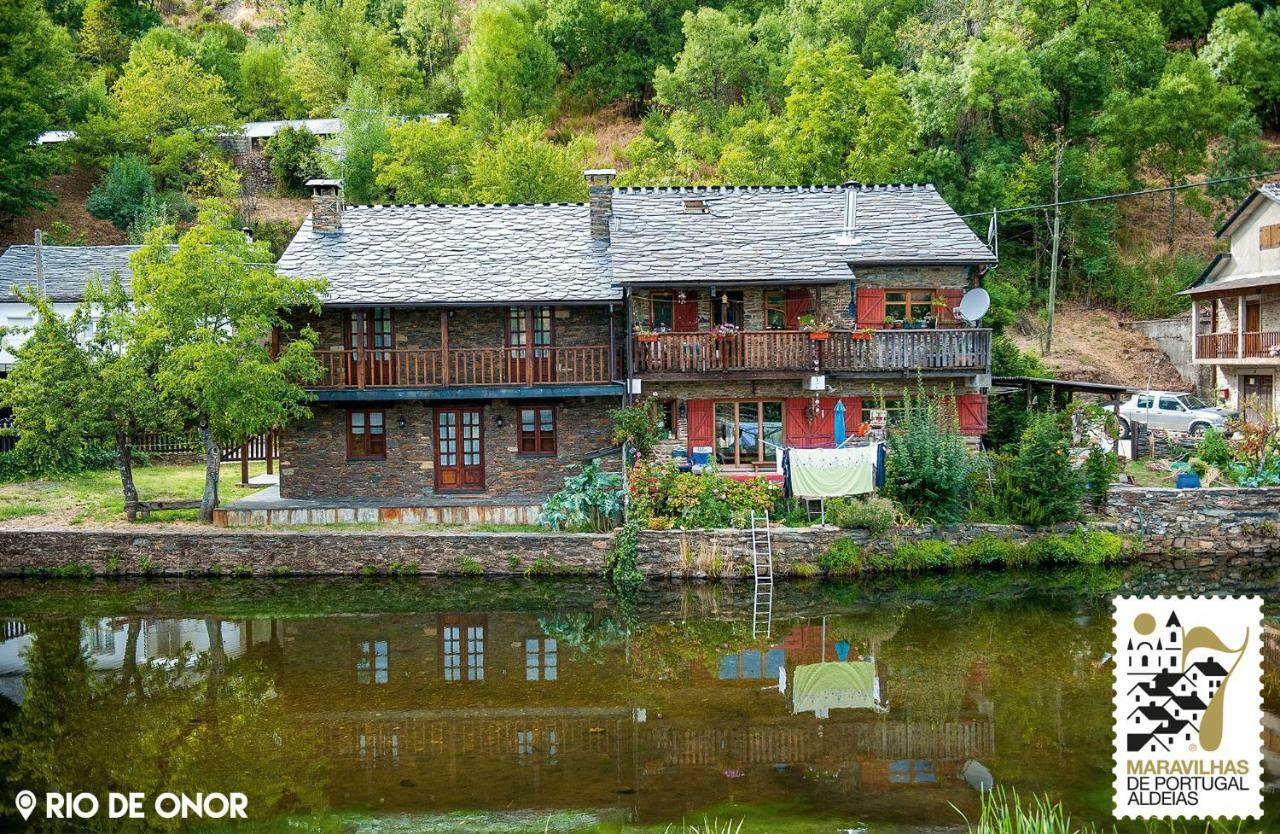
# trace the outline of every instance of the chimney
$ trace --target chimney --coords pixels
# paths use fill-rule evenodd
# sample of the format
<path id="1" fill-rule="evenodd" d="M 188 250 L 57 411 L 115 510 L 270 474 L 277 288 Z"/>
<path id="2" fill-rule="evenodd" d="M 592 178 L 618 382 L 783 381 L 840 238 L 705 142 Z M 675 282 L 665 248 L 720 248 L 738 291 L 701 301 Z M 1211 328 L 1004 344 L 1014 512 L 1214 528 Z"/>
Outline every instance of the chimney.
<path id="1" fill-rule="evenodd" d="M 591 235 L 593 239 L 608 242 L 610 238 L 610 223 L 613 214 L 612 207 L 613 186 L 612 182 L 616 175 L 615 169 L 592 169 L 584 172 L 588 187 L 590 211 Z"/>
<path id="2" fill-rule="evenodd" d="M 861 188 L 861 183 L 856 181 L 849 181 L 844 184 L 845 194 L 845 202 L 844 223 L 842 231 L 837 237 L 837 243 L 844 245 L 851 245 L 858 242 L 856 236 L 857 204 L 858 193 Z"/>
<path id="3" fill-rule="evenodd" d="M 312 190 L 312 228 L 314 232 L 325 233 L 338 231 L 341 227 L 343 203 L 342 181 L 337 179 L 312 179 L 306 183 Z"/>

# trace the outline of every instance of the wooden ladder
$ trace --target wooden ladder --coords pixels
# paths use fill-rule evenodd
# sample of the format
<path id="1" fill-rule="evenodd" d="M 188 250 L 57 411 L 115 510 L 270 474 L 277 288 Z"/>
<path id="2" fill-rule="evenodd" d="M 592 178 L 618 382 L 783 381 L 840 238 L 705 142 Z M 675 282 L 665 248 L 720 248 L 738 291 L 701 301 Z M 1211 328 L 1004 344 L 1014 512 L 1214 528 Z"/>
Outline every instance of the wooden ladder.
<path id="1" fill-rule="evenodd" d="M 751 534 L 753 565 L 755 588 L 753 612 L 753 638 L 770 635 L 773 585 L 773 566 L 771 532 L 769 524 L 769 516 L 766 510 L 763 519 L 763 528 L 758 526 L 756 512 L 751 512 Z"/>

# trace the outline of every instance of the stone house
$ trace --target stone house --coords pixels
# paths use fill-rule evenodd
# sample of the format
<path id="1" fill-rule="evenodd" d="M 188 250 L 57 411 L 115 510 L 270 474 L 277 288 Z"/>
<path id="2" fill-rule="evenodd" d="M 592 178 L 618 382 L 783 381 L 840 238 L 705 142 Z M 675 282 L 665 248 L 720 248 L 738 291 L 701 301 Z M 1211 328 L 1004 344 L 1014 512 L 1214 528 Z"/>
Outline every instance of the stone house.
<path id="1" fill-rule="evenodd" d="M 1280 411 L 1280 391 L 1275 380 L 1280 368 L 1280 183 L 1268 183 L 1252 192 L 1215 234 L 1230 241 L 1230 251 L 1217 254 L 1192 286 L 1180 293 L 1191 298 L 1190 336 L 1195 364 L 1211 367 L 1217 396 L 1229 407 L 1239 409 L 1250 420 L 1273 420 Z"/>
<path id="2" fill-rule="evenodd" d="M 957 394 L 963 431 L 976 436 L 985 430 L 986 390 L 990 383 L 990 331 L 957 321 L 951 312 L 966 288 L 975 286 L 994 257 L 931 186 L 614 188 L 612 171 L 589 171 L 587 204 L 347 206 L 338 181 L 313 180 L 313 210 L 278 263 L 281 273 L 329 280 L 322 313 L 295 320 L 317 330 L 323 377 L 315 386 L 314 417 L 287 429 L 281 443 L 281 498 L 420 502 L 469 501 L 537 506 L 577 465 L 594 458 L 617 462 L 608 412 L 628 400 L 651 397 L 669 428 L 667 449 L 713 446 L 724 472 L 744 477 L 775 470 L 775 446 L 830 446 L 839 401 L 848 427 L 857 430 L 867 405 L 883 397 L 889 409 L 919 375 L 930 388 Z"/>

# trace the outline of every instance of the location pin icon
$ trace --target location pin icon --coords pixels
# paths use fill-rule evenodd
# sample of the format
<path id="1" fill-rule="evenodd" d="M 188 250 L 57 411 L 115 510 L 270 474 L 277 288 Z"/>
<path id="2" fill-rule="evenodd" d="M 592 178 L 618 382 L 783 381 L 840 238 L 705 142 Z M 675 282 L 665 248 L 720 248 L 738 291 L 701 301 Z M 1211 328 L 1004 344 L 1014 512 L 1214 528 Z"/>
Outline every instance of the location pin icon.
<path id="1" fill-rule="evenodd" d="M 36 795 L 31 790 L 23 790 L 16 795 L 15 800 L 16 807 L 26 821 L 29 818 L 37 803 Z"/>

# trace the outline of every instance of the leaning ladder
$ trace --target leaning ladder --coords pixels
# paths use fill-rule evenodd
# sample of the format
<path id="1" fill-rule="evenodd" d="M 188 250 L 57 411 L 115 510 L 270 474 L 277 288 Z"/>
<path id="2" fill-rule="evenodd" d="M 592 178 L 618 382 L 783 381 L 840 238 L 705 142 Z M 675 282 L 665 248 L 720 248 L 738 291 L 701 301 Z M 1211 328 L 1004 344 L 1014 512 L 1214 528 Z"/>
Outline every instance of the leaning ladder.
<path id="1" fill-rule="evenodd" d="M 771 616 L 773 585 L 773 567 L 771 533 L 768 512 L 764 513 L 763 528 L 758 526 L 756 512 L 751 512 L 751 527 L 753 566 L 755 585 L 753 616 L 753 638 L 763 635 L 768 637 L 771 632 Z"/>

